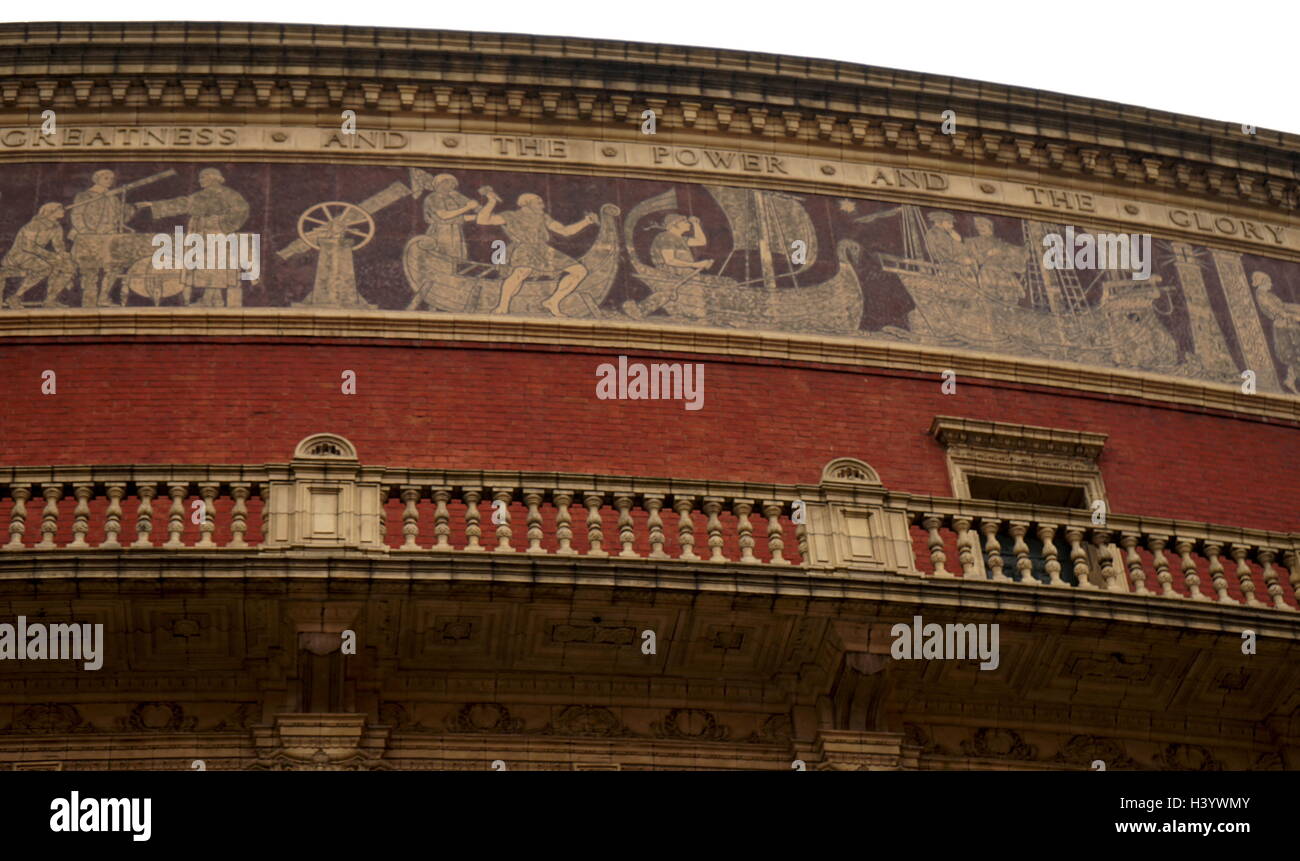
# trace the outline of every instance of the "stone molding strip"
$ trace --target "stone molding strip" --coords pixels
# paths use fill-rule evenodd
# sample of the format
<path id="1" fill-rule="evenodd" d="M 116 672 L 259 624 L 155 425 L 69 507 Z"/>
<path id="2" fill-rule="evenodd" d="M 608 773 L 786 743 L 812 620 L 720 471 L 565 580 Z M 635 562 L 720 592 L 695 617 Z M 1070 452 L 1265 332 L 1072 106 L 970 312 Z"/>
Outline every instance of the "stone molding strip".
<path id="1" fill-rule="evenodd" d="M 74 337 L 285 338 L 298 337 L 570 346 L 599 350 L 672 352 L 802 362 L 934 374 L 936 383 L 944 370 L 980 379 L 1124 397 L 1300 424 L 1300 397 L 1266 393 L 1243 394 L 1238 387 L 1193 381 L 1140 372 L 1096 369 L 1079 365 L 850 338 L 618 322 L 382 312 L 278 309 L 193 309 L 180 314 L 162 309 L 81 309 L 0 313 L 0 343 L 17 339 L 55 340 Z"/>
<path id="2" fill-rule="evenodd" d="M 300 125 L 246 125 L 246 117 L 190 110 L 152 116 L 142 112 L 124 124 L 81 120 L 78 112 L 64 111 L 57 135 L 41 136 L 33 124 L 13 126 L 0 114 L 0 164 L 16 166 L 51 158 L 70 163 L 109 163 L 166 157 L 170 161 L 351 164 L 438 169 L 491 169 L 533 173 L 663 179 L 834 196 L 849 196 L 1072 224 L 1087 230 L 1140 230 L 1161 237 L 1289 260 L 1300 260 L 1300 222 L 1292 213 L 1271 211 L 1251 201 L 1144 185 L 1116 187 L 1094 177 L 1050 181 L 1028 164 L 981 168 L 953 164 L 933 155 L 899 151 L 859 152 L 830 147 L 823 150 L 777 141 L 761 144 L 666 132 L 650 137 L 626 129 L 595 140 L 592 125 L 557 124 L 553 131 L 522 121 L 473 118 L 458 121 L 454 129 L 427 131 L 423 124 L 380 114 L 357 140 L 347 144 L 337 129 Z"/>
<path id="3" fill-rule="evenodd" d="M 259 24 L 146 22 L 0 25 L 0 104 L 39 116 L 41 108 L 120 107 L 124 115 L 147 105 L 175 107 L 225 104 L 287 113 L 348 104 L 394 112 L 514 115 L 539 121 L 594 118 L 606 124 L 636 124 L 644 107 L 656 110 L 668 128 L 697 129 L 723 134 L 925 152 L 998 171 L 1017 164 L 1042 172 L 1100 176 L 1117 183 L 1143 184 L 1248 200 L 1284 210 L 1294 209 L 1300 196 L 1297 136 L 1264 129 L 1245 135 L 1239 125 L 1017 87 L 809 58 L 628 42 L 486 33 Z M 940 113 L 953 109 L 962 120 L 957 135 L 937 134 Z"/>
<path id="4" fill-rule="evenodd" d="M 327 582 L 356 595 L 410 594 L 454 586 L 462 592 L 503 587 L 526 590 L 620 590 L 628 594 L 690 593 L 725 600 L 762 595 L 803 616 L 840 618 L 845 604 L 923 605 L 989 613 L 1007 620 L 1018 614 L 1064 618 L 1077 625 L 1095 621 L 1100 631 L 1116 623 L 1169 627 L 1207 635 L 1252 628 L 1261 638 L 1300 642 L 1300 616 L 1228 603 L 1158 600 L 1145 596 L 1098 590 L 1027 588 L 993 582 L 899 576 L 839 569 L 766 573 L 763 577 L 740 565 L 683 564 L 642 559 L 614 559 L 596 569 L 583 557 L 529 556 L 525 554 L 447 554 L 434 566 L 420 566 L 417 574 L 408 558 L 332 557 L 327 568 L 319 555 L 258 556 L 256 552 L 208 553 L 198 549 L 186 553 L 183 571 L 176 566 L 175 554 L 160 550 L 127 553 L 6 554 L 0 557 L 0 591 L 12 591 L 14 584 L 32 581 L 77 583 L 83 597 L 115 594 L 129 581 L 134 595 L 150 595 L 146 583 L 163 590 L 197 585 L 211 594 L 253 588 L 251 584 L 270 581 Z"/>

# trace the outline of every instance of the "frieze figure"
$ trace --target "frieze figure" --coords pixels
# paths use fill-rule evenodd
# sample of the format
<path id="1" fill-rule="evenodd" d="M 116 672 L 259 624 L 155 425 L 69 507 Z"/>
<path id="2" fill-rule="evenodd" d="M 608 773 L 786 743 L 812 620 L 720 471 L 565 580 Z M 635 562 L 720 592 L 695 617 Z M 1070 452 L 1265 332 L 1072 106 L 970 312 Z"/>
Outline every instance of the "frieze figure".
<path id="1" fill-rule="evenodd" d="M 47 282 L 43 307 L 54 307 L 61 293 L 71 285 L 75 269 L 72 258 L 65 246 L 63 230 L 60 222 L 65 213 L 64 207 L 56 202 L 48 202 L 41 206 L 36 217 L 20 228 L 11 247 L 0 262 L 0 268 L 20 274 L 22 280 L 16 291 L 8 300 L 8 306 L 16 311 L 23 308 L 23 297 L 43 281 Z"/>
<path id="2" fill-rule="evenodd" d="M 650 250 L 651 263 L 659 273 L 667 276 L 666 285 L 641 302 L 630 300 L 623 304 L 623 311 L 630 316 L 639 319 L 661 308 L 669 314 L 695 319 L 705 319 L 708 310 L 705 298 L 706 283 L 697 277 L 715 263 L 712 259 L 696 260 L 692 249 L 707 246 L 707 238 L 699 218 L 695 216 L 688 217 L 676 212 L 666 215 L 659 226 L 661 232 L 654 238 Z"/>
<path id="3" fill-rule="evenodd" d="M 1297 377 L 1300 372 L 1300 304 L 1285 302 L 1273 292 L 1271 276 L 1263 272 L 1257 271 L 1251 274 L 1251 285 L 1256 288 L 1256 299 L 1262 314 L 1272 322 L 1275 352 L 1285 368 L 1283 386 L 1293 392 L 1300 393 Z"/>
<path id="4" fill-rule="evenodd" d="M 121 235 L 135 233 L 126 223 L 144 207 L 126 202 L 125 189 L 114 190 L 117 175 L 113 170 L 103 169 L 93 172 L 91 188 L 77 194 L 69 211 L 71 227 L 68 238 L 74 242 L 73 256 L 78 265 L 82 291 L 82 306 L 95 307 L 107 302 L 109 289 L 131 261 L 114 252 L 114 240 Z"/>
<path id="5" fill-rule="evenodd" d="M 139 204 L 150 209 L 155 219 L 181 215 L 189 215 L 185 231 L 206 236 L 210 234 L 228 235 L 237 231 L 243 226 L 249 216 L 249 204 L 241 194 L 227 186 L 223 175 L 217 168 L 205 168 L 199 172 L 199 191 L 181 197 Z M 242 289 L 239 272 L 236 268 L 186 269 L 181 279 L 184 286 L 184 303 L 190 305 L 195 287 L 201 290 L 197 304 L 209 306 L 220 305 L 224 294 L 228 306 L 242 305 Z"/>
<path id="6" fill-rule="evenodd" d="M 509 259 L 510 273 L 502 284 L 499 303 L 492 313 L 499 314 L 509 313 L 511 301 L 526 279 L 535 272 L 548 275 L 562 275 L 551 296 L 542 302 L 542 307 L 556 317 L 565 316 L 559 304 L 581 284 L 589 271 L 584 265 L 550 245 L 549 232 L 562 236 L 571 236 L 598 222 L 598 216 L 589 212 L 580 220 L 569 225 L 563 225 L 547 214 L 543 198 L 529 192 L 518 197 L 516 210 L 500 213 L 495 208 L 503 201 L 489 186 L 479 189 L 487 201 L 476 216 L 476 223 L 485 226 L 502 226 L 510 240 Z"/>

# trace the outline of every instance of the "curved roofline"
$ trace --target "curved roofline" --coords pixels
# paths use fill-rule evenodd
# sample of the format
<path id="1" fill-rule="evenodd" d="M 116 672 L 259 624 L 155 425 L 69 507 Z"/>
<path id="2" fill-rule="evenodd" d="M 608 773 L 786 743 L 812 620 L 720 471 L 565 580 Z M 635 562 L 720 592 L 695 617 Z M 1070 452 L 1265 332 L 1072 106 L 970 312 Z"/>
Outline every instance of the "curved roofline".
<path id="1" fill-rule="evenodd" d="M 422 58 L 508 58 L 508 67 L 488 63 L 526 83 L 531 74 L 542 70 L 562 74 L 571 63 L 575 86 L 597 77 L 643 91 L 660 87 L 667 93 L 763 101 L 788 107 L 843 100 L 874 109 L 895 108 L 914 116 L 922 110 L 979 106 L 979 120 L 1028 126 L 1022 130 L 1077 140 L 1118 136 L 1157 145 L 1182 144 L 1184 158 L 1201 149 L 1223 157 L 1225 149 L 1246 161 L 1286 161 L 1300 177 L 1300 135 L 1265 129 L 1243 136 L 1238 124 L 1024 87 L 838 61 L 758 52 L 599 39 L 469 31 L 289 24 L 208 22 L 53 22 L 0 24 L 0 72 L 17 75 L 39 74 L 38 66 L 81 66 L 91 73 L 100 47 L 117 61 L 138 60 L 141 65 L 171 57 L 195 73 L 206 64 L 212 72 L 239 73 L 241 64 L 293 66 L 299 73 L 312 71 L 302 65 L 346 59 L 346 66 L 385 76 L 439 72 L 441 64 L 430 64 Z M 727 73 L 728 79 L 704 79 L 704 73 Z M 592 75 L 591 62 L 599 63 L 599 75 Z M 121 54 L 123 47 L 134 47 L 138 53 Z M 192 55 L 206 45 L 212 50 Z M 64 57 L 61 49 L 76 47 Z"/>

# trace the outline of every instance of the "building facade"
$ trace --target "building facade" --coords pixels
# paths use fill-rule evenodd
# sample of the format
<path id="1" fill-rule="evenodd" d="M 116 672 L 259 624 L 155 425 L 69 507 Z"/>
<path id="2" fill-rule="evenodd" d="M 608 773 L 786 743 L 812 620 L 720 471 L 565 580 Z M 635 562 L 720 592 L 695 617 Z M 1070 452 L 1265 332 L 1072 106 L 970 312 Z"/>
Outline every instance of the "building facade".
<path id="1" fill-rule="evenodd" d="M 0 25 L 0 393 L 0 527 L 0 764 L 11 769 L 1090 769 L 1247 770 L 1300 768 L 1300 479 L 1300 159 L 1295 136 L 1036 91 L 807 59 L 655 45 L 489 34 L 296 26 L 151 24 Z"/>

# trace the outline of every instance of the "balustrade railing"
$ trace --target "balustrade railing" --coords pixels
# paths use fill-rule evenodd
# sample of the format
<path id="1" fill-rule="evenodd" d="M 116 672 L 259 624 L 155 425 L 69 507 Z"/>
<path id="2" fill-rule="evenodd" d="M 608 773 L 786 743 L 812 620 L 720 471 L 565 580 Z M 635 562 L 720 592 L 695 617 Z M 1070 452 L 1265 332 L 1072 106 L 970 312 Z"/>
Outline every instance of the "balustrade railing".
<path id="1" fill-rule="evenodd" d="M 327 437 L 306 439 L 292 463 L 255 466 L 0 467 L 0 550 L 15 552 L 163 551 L 264 552 L 342 549 L 398 555 L 485 554 L 748 565 L 809 573 L 878 574 L 991 583 L 1017 589 L 1061 588 L 1294 612 L 1300 581 L 1300 535 L 1116 514 L 1097 524 L 1087 511 L 890 493 L 866 463 L 840 458 L 828 464 L 818 485 L 783 485 L 640 478 L 565 473 L 423 470 L 361 466 L 346 439 Z"/>
<path id="2" fill-rule="evenodd" d="M 6 551 L 35 550 L 92 550 L 218 548 L 248 549 L 262 543 L 266 473 L 258 467 L 229 467 L 161 466 L 157 467 L 69 467 L 0 469 L 0 531 L 7 532 L 8 540 L 0 548 Z"/>
<path id="3" fill-rule="evenodd" d="M 1057 508 L 912 496 L 905 502 L 917 547 L 918 569 L 927 577 L 991 581 L 1029 588 L 1070 588 L 1294 611 L 1300 584 L 1300 536 L 1192 522 L 1111 514 L 1102 524 L 1094 523 L 1089 512 Z"/>
<path id="4" fill-rule="evenodd" d="M 805 536 L 802 526 L 792 521 L 792 504 L 799 494 L 794 487 L 742 485 L 568 474 L 463 473 L 388 470 L 382 480 L 389 490 L 384 508 L 387 544 L 394 552 L 496 552 L 608 558 L 634 558 L 791 566 L 803 564 Z"/>
<path id="5" fill-rule="evenodd" d="M 341 494 L 320 477 L 288 482 L 276 467 L 216 468 L 165 466 L 147 469 L 70 467 L 0 469 L 0 523 L 7 523 L 6 551 L 50 550 L 233 549 L 364 544 L 348 540 L 341 520 L 352 513 L 375 520 L 373 548 L 399 553 L 490 552 L 796 566 L 803 564 L 804 526 L 791 521 L 796 489 L 778 486 L 629 479 L 596 475 L 378 470 L 369 483 L 374 485 L 373 506 L 358 493 L 354 512 L 339 502 Z M 279 518 L 299 521 L 297 530 L 272 523 Z"/>

